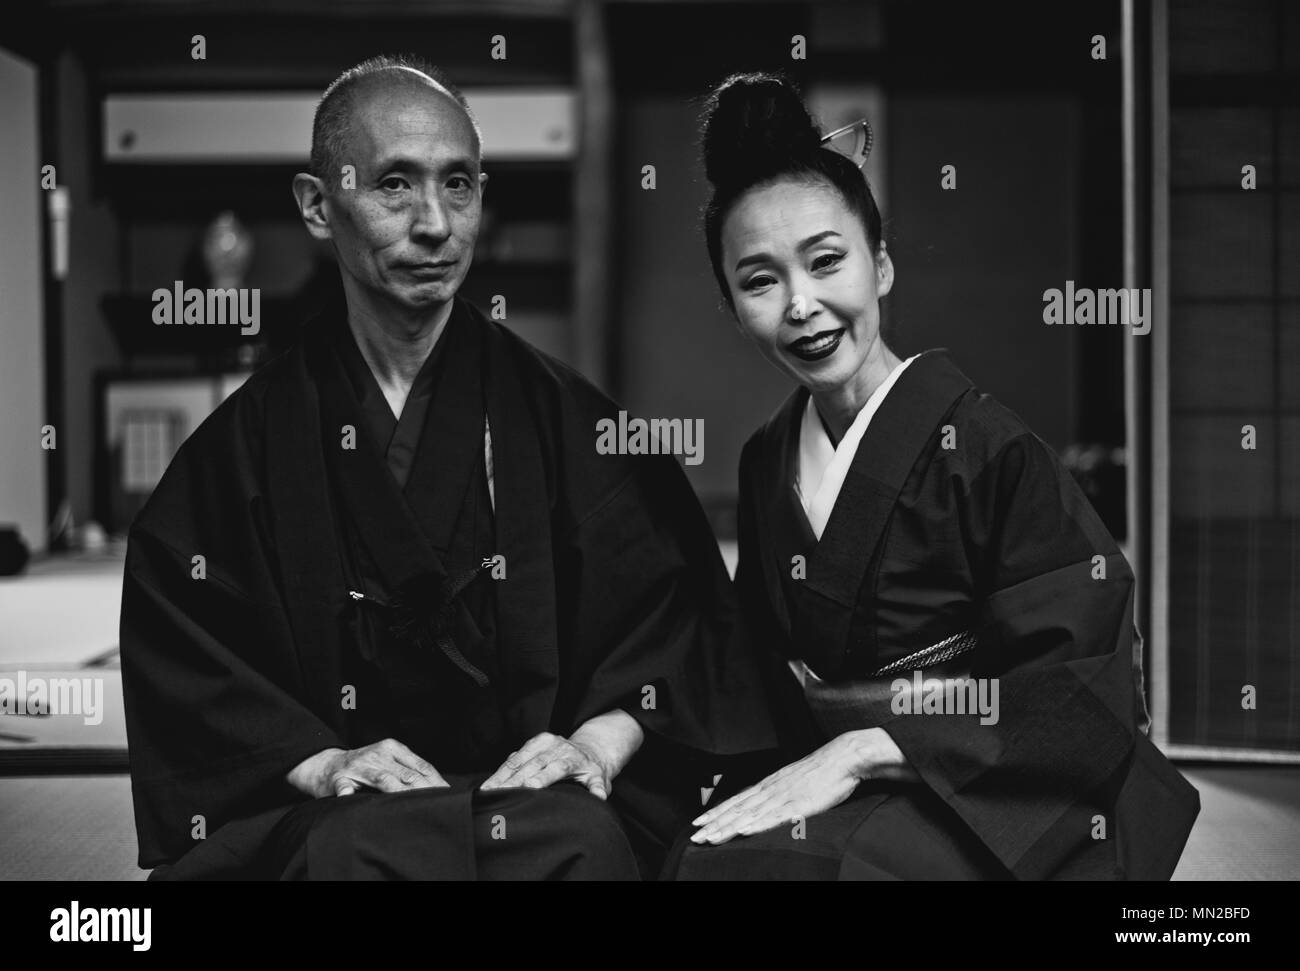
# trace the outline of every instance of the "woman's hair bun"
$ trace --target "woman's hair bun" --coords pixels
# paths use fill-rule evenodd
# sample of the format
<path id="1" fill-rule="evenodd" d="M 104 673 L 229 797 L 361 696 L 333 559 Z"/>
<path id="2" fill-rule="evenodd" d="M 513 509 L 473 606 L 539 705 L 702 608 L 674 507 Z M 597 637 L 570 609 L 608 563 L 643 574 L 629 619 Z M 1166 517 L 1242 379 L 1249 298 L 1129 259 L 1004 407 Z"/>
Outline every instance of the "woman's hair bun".
<path id="1" fill-rule="evenodd" d="M 702 116 L 702 145 L 706 175 L 714 186 L 720 188 L 733 183 L 750 181 L 766 172 L 778 170 L 793 159 L 806 158 L 820 147 L 821 133 L 810 116 L 793 84 L 779 75 L 760 73 L 734 74 L 716 87 L 707 98 Z"/>

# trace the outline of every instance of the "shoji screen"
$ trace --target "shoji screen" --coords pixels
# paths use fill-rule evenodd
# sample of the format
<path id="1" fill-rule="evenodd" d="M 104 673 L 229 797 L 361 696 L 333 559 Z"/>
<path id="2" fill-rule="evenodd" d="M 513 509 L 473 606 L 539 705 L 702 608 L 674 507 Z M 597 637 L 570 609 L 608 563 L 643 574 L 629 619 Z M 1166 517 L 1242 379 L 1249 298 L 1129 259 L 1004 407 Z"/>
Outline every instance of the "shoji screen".
<path id="1" fill-rule="evenodd" d="M 1177 748 L 1219 749 L 1222 755 L 1300 752 L 1300 83 L 1300 5 L 1279 0 L 1171 0 L 1168 6 L 1169 176 L 1168 499 L 1168 741 Z"/>

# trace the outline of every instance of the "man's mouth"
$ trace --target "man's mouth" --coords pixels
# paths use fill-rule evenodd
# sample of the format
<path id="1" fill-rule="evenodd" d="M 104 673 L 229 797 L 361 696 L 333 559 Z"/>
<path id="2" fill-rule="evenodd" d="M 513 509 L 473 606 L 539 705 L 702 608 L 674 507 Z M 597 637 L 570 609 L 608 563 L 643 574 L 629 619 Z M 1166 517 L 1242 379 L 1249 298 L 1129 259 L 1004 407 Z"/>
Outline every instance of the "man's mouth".
<path id="1" fill-rule="evenodd" d="M 398 265 L 404 270 L 415 275 L 440 275 L 456 265 L 456 261 L 452 260 L 407 262 Z"/>
<path id="2" fill-rule="evenodd" d="M 833 354 L 838 347 L 846 330 L 842 328 L 822 331 L 812 335 L 800 338 L 788 344 L 787 349 L 790 353 L 806 361 L 813 361 L 823 359 Z"/>

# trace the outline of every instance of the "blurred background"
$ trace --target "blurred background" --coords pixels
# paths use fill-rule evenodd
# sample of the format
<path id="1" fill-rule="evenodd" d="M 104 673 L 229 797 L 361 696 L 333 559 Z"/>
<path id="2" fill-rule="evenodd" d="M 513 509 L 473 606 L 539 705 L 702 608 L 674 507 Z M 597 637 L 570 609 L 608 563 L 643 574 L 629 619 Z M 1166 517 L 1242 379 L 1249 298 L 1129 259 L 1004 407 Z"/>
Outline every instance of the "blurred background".
<path id="1" fill-rule="evenodd" d="M 323 88 L 344 69 L 376 53 L 417 53 L 440 65 L 465 91 L 483 127 L 489 185 L 478 252 L 463 293 L 484 309 L 504 295 L 508 327 L 583 372 L 637 415 L 704 419 L 704 463 L 686 469 L 730 555 L 740 446 L 793 389 L 745 341 L 721 306 L 699 228 L 707 187 L 698 159 L 697 120 L 702 95 L 733 70 L 783 70 L 799 82 L 825 131 L 868 117 L 876 142 L 866 170 L 884 214 L 897 283 L 883 304 L 888 339 L 900 355 L 945 346 L 975 383 L 1020 414 L 1066 461 L 1135 565 L 1155 740 L 1186 767 L 1207 806 L 1178 876 L 1297 876 L 1300 867 L 1300 610 L 1300 6 L 1280 0 L 1178 0 L 968 4 L 905 0 L 774 2 L 274 0 L 46 0 L 0 15 L 0 552 L 0 673 L 90 671 L 107 686 L 105 722 L 93 729 L 61 716 L 0 718 L 0 876 L 136 876 L 116 658 L 123 535 L 181 441 L 255 368 L 292 341 L 299 325 L 339 284 L 330 252 L 312 243 L 295 213 L 289 179 L 305 167 L 312 112 Z M 174 283 L 261 288 L 261 331 L 154 327 L 150 294 Z M 1045 326 L 1044 292 L 1070 281 L 1078 288 L 1151 288 L 1153 328 Z"/>

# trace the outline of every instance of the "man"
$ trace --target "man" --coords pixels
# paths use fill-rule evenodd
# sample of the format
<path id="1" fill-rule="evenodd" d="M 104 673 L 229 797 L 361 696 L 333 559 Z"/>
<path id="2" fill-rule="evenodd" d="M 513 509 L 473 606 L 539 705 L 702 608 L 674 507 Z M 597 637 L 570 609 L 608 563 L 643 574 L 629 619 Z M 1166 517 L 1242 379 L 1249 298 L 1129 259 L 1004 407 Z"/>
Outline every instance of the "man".
<path id="1" fill-rule="evenodd" d="M 767 724 L 738 708 L 758 690 L 729 644 L 732 607 L 726 573 L 698 503 L 672 458 L 597 455 L 596 427 L 618 409 L 578 375 L 536 351 L 455 296 L 470 265 L 487 177 L 480 167 L 480 136 L 461 94 L 436 70 L 408 59 L 376 58 L 346 72 L 328 88 L 315 116 L 310 173 L 295 176 L 293 190 L 306 228 L 336 251 L 345 299 L 306 326 L 301 342 L 248 380 L 186 441 L 131 531 L 122 608 L 122 663 L 141 865 L 158 877 L 379 878 L 637 877 L 691 812 L 680 796 L 710 782 L 717 764 L 686 756 L 757 749 L 769 741 Z"/>

